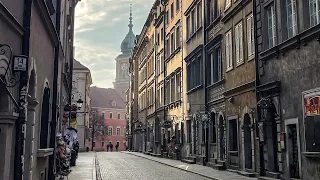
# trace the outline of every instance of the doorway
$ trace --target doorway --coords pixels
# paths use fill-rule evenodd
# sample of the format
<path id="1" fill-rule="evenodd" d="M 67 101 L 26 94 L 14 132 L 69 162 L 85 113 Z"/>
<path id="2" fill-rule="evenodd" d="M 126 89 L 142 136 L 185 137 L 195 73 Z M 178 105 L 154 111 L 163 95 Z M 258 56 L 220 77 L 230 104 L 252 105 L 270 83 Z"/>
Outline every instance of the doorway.
<path id="1" fill-rule="evenodd" d="M 300 153 L 300 140 L 299 136 L 298 119 L 290 119 L 285 121 L 286 127 L 285 131 L 286 133 L 286 139 L 287 145 L 286 149 L 287 149 L 286 155 L 288 160 L 287 162 L 287 166 L 289 169 L 290 178 L 300 179 L 301 160 Z"/>
<path id="2" fill-rule="evenodd" d="M 220 115 L 219 118 L 219 159 L 222 161 L 224 161 L 225 157 L 225 126 L 224 119 L 222 115 Z"/>
<path id="3" fill-rule="evenodd" d="M 251 120 L 249 114 L 245 114 L 244 119 L 244 152 L 245 159 L 244 157 L 245 163 L 245 168 L 248 169 L 252 169 L 252 147 L 251 130 L 251 126 L 250 128 Z"/>

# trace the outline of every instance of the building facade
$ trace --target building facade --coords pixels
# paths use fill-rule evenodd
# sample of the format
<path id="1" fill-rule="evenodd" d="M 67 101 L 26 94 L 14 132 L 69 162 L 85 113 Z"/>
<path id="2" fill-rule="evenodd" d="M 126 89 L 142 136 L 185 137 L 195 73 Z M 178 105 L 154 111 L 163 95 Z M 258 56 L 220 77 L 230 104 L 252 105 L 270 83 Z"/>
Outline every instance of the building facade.
<path id="1" fill-rule="evenodd" d="M 119 142 L 119 151 L 125 150 L 127 146 L 125 134 L 126 130 L 125 107 L 125 103 L 122 98 L 115 90 L 110 88 L 107 89 L 94 86 L 91 89 L 91 106 L 92 110 L 96 111 L 102 118 L 105 124 L 106 129 L 104 133 L 104 137 L 99 139 L 99 138 L 94 137 L 95 144 L 93 151 L 106 151 L 106 145 L 112 142 L 114 151 L 115 151 L 115 145 Z M 90 150 L 92 146 L 92 134 L 90 134 L 90 139 L 89 137 L 86 145 Z"/>
<path id="2" fill-rule="evenodd" d="M 77 104 L 77 102 L 80 98 L 83 102 L 83 104 L 81 108 L 77 110 L 77 116 L 76 123 L 74 127 L 78 132 L 79 150 L 81 151 L 85 151 L 85 145 L 86 139 L 89 137 L 85 137 L 86 133 L 85 133 L 89 127 L 89 122 L 90 102 L 90 86 L 93 82 L 92 83 L 91 73 L 89 69 L 76 60 L 74 60 L 73 63 L 73 76 L 72 89 L 71 104 Z"/>
<path id="3" fill-rule="evenodd" d="M 0 127 L 2 134 L 0 141 L 3 146 L 0 158 L 0 179 L 50 179 L 54 178 L 54 156 L 55 140 L 60 102 L 61 88 L 70 88 L 71 76 L 71 70 L 63 70 L 64 64 L 72 62 L 73 56 L 73 39 L 74 9 L 78 1 L 66 1 L 62 0 L 42 1 L 28 1 L 0 0 L 0 25 L 0 36 L 1 34 L 0 47 L 1 51 L 0 55 L 1 83 L 0 92 L 1 96 L 0 109 Z M 11 66 L 14 63 L 13 58 L 17 55 L 22 55 L 27 58 L 24 65 L 25 69 L 21 69 L 19 81 Z M 25 107 L 26 111 L 19 114 L 20 104 Z M 64 96 L 69 100 L 70 92 L 65 91 Z M 64 81 L 67 84 L 62 84 L 62 75 L 66 75 Z M 26 124 L 19 123 L 22 117 Z M 24 136 L 21 141 L 17 141 L 20 136 Z M 10 67 L 4 64 L 10 62 Z M 7 73 L 2 70 L 8 69 Z"/>
<path id="4" fill-rule="evenodd" d="M 205 82 L 206 84 L 206 101 L 207 111 L 210 115 L 211 123 L 209 123 L 209 146 L 208 161 L 207 165 L 213 167 L 217 169 L 225 169 L 226 159 L 226 153 L 227 141 L 226 137 L 227 129 L 225 121 L 225 98 L 223 93 L 225 92 L 225 80 L 224 61 L 223 57 L 224 47 L 224 27 L 221 21 L 221 17 L 223 16 L 224 2 L 225 1 L 209 0 L 206 2 L 208 6 L 205 6 L 205 25 L 206 29 L 205 34 L 205 52 L 206 78 Z"/>
<path id="5" fill-rule="evenodd" d="M 316 72 L 320 65 L 319 60 L 319 14 L 314 12 L 319 12 L 319 2 L 308 0 L 301 0 L 293 1 L 289 0 L 287 1 L 271 1 L 257 2 L 254 6 L 254 14 L 256 22 L 256 47 L 259 57 L 257 64 L 258 80 L 257 91 L 259 120 L 258 118 L 260 147 L 259 167 L 263 176 L 286 179 L 293 178 L 307 180 L 319 179 L 320 176 L 317 169 L 320 163 L 319 158 L 315 155 L 320 152 L 319 143 L 319 124 L 319 73 Z"/>
<path id="6" fill-rule="evenodd" d="M 257 176 L 261 179 L 319 179 L 318 167 L 319 163 L 318 128 L 319 116 L 319 78 L 316 70 L 319 66 L 318 55 L 319 17 L 318 13 L 320 4 L 313 0 L 260 1 L 242 0 L 205 0 L 183 1 L 163 0 L 154 2 L 151 12 L 156 11 L 154 25 L 155 31 L 155 86 L 157 90 L 155 97 L 156 110 L 155 114 L 153 155 L 177 159 L 178 152 L 183 162 L 202 164 L 220 170 L 228 170 L 244 176 Z M 141 53 L 148 41 L 148 33 L 153 27 L 147 21 L 135 46 L 132 58 L 131 77 L 145 80 L 139 81 L 138 88 L 132 88 L 130 93 L 142 95 L 149 79 L 142 73 L 144 65 L 138 61 L 146 59 L 147 55 Z M 133 143 L 133 150 L 144 151 L 142 142 L 146 139 L 144 132 L 148 126 L 147 122 L 143 121 L 131 127 L 136 134 Z M 144 110 L 148 104 L 138 112 L 131 111 L 130 115 L 132 124 L 146 119 L 147 114 Z M 176 152 L 171 149 L 173 134 L 175 138 Z M 161 92 L 162 82 L 165 90 L 163 97 Z M 163 68 L 161 55 L 164 51 Z M 181 81 L 176 79 L 181 72 Z M 179 34 L 177 28 L 181 28 L 181 38 Z M 162 97 L 165 98 L 162 111 Z M 180 13 L 177 4 L 182 8 Z M 162 18 L 164 28 L 162 32 Z M 160 152 L 157 145 L 160 144 Z M 134 68 L 135 63 L 139 66 Z"/>
<path id="7" fill-rule="evenodd" d="M 224 44 L 225 54 L 222 56 L 226 63 L 223 69 L 225 72 L 225 92 L 224 90 L 225 104 L 226 126 L 229 132 L 227 138 L 227 154 L 228 160 L 226 163 L 229 168 L 251 172 L 255 172 L 255 154 L 255 141 L 254 124 L 255 120 L 254 113 L 256 108 L 255 85 L 255 73 L 254 52 L 253 29 L 253 25 L 252 4 L 250 0 L 245 1 L 233 2 L 226 2 L 224 6 L 224 14 L 221 20 L 224 27 Z M 236 8 L 240 6 L 243 8 Z"/>

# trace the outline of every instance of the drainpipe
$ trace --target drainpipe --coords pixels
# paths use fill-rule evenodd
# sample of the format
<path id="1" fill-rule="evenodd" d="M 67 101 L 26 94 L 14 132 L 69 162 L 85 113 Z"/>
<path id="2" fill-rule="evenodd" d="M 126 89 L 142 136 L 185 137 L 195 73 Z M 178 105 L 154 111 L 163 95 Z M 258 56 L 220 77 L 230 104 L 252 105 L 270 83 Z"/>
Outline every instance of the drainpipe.
<path id="1" fill-rule="evenodd" d="M 23 132 L 23 127 L 26 128 L 26 124 L 25 124 L 27 120 L 26 114 L 27 108 L 22 106 L 22 109 L 20 109 L 18 121 L 17 119 L 16 124 L 16 139 L 15 148 L 14 171 L 14 179 L 17 180 L 22 180 L 23 178 L 23 170 L 22 168 L 24 163 L 22 160 L 22 158 L 24 150 L 24 138 L 25 132 Z M 24 3 L 24 16 L 23 20 L 24 34 L 22 38 L 22 54 L 28 57 L 29 57 L 30 53 L 30 35 L 31 17 L 32 5 L 33 1 L 31 0 L 25 0 Z M 27 98 L 28 76 L 28 63 L 26 63 L 27 68 L 26 66 L 27 71 L 21 72 L 20 76 L 19 95 L 19 103 L 23 105 L 27 103 Z"/>
<path id="2" fill-rule="evenodd" d="M 257 42 L 258 42 L 257 31 L 257 16 L 256 18 L 257 10 L 256 12 L 257 5 L 255 0 L 253 0 L 252 2 L 253 8 L 252 6 L 253 11 L 254 25 L 254 34 L 255 52 L 255 58 L 254 56 L 255 62 L 255 77 L 256 75 L 255 86 L 256 88 L 258 87 L 260 83 L 259 68 L 259 56 Z M 260 141 L 259 144 L 259 172 L 260 176 L 263 176 L 265 174 L 264 163 L 264 158 L 263 145 Z M 258 105 L 256 103 L 256 120 L 255 122 L 257 123 L 260 116 L 260 113 Z M 259 94 L 255 88 L 256 98 L 257 102 L 259 98 Z M 258 128 L 257 124 L 255 127 Z M 257 134 L 256 135 L 257 137 Z"/>
<path id="3" fill-rule="evenodd" d="M 50 123 L 51 130 L 50 131 L 50 142 L 49 147 L 54 149 L 53 154 L 49 156 L 49 160 L 48 179 L 50 180 L 54 180 L 55 176 L 54 177 L 55 171 L 55 162 L 56 152 L 55 154 L 56 146 L 56 131 L 57 111 L 57 103 L 58 83 L 58 70 L 59 66 L 60 48 L 60 42 L 56 45 L 55 49 L 54 62 L 54 69 L 53 90 L 52 111 L 52 119 Z M 57 0 L 56 22 L 56 30 L 59 37 L 60 34 L 61 8 L 61 0 Z"/>

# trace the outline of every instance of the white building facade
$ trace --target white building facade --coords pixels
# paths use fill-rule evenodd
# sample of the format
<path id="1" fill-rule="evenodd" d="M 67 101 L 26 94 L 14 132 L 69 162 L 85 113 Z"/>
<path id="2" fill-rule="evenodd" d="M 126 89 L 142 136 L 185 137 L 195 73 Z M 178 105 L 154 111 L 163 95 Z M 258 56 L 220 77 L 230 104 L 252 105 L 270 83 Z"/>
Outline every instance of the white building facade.
<path id="1" fill-rule="evenodd" d="M 90 70 L 86 67 L 80 63 L 78 61 L 74 60 L 73 65 L 73 73 L 72 80 L 73 78 L 72 95 L 72 101 L 71 99 L 72 104 L 77 104 L 77 102 L 80 98 L 83 102 L 83 103 L 82 107 L 77 111 L 77 124 L 76 128 L 78 131 L 78 138 L 80 151 L 85 151 L 85 141 L 87 137 L 86 136 L 86 129 L 89 128 L 89 123 L 90 101 L 90 85 L 92 84 L 92 80 Z"/>

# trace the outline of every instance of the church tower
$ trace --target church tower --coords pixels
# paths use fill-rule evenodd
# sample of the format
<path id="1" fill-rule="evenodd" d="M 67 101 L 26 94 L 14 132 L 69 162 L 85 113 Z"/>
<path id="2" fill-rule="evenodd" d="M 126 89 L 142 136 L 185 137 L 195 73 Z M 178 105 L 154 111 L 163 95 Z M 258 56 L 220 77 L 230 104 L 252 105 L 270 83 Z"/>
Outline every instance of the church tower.
<path id="1" fill-rule="evenodd" d="M 129 87 L 129 83 L 130 79 L 128 74 L 129 74 L 128 70 L 129 66 L 129 58 L 131 57 L 132 49 L 134 48 L 135 36 L 132 29 L 133 28 L 132 19 L 133 21 L 132 14 L 132 3 L 130 6 L 130 14 L 129 23 L 128 28 L 129 26 L 129 31 L 125 37 L 121 44 L 121 51 L 122 53 L 116 57 L 116 78 L 114 83 L 114 88 L 117 93 L 125 100 L 125 93 Z"/>

